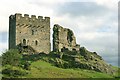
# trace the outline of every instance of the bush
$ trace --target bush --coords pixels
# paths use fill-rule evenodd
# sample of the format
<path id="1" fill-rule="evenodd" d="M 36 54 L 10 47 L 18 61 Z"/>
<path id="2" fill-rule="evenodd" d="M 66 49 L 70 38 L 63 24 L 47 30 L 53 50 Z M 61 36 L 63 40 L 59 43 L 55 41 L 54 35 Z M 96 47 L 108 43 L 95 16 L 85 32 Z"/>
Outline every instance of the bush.
<path id="1" fill-rule="evenodd" d="M 31 62 L 29 61 L 23 61 L 21 64 L 23 69 L 30 70 L 30 68 Z"/>
<path id="2" fill-rule="evenodd" d="M 3 66 L 7 64 L 7 65 L 18 66 L 20 63 L 20 59 L 21 61 L 22 56 L 17 49 L 12 49 L 10 50 L 9 50 L 2 54 L 2 64 Z"/>
<path id="3" fill-rule="evenodd" d="M 8 65 L 10 66 L 5 66 L 5 67 L 2 71 L 3 76 L 4 74 L 9 76 L 10 77 L 18 77 L 26 75 L 28 73 L 26 71 L 19 67 L 15 67 Z"/>

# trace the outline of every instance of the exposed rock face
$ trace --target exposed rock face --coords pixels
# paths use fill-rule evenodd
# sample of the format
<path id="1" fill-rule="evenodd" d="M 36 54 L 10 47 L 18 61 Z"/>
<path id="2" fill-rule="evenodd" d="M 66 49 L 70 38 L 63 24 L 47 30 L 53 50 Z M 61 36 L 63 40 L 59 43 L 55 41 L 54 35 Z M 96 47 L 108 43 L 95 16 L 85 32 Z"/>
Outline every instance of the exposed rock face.
<path id="1" fill-rule="evenodd" d="M 110 65 L 109 65 L 103 60 L 101 56 L 100 56 L 95 52 L 91 52 L 87 50 L 85 49 L 87 48 L 81 47 L 80 50 L 80 55 L 84 57 L 84 59 L 86 60 L 82 61 L 82 65 L 87 65 L 85 66 L 90 68 L 89 69 L 97 71 L 106 73 L 111 74 L 113 74 L 115 72 Z M 80 64 L 81 66 L 81 61 Z"/>
<path id="2" fill-rule="evenodd" d="M 59 56 L 61 57 L 58 57 L 58 60 L 54 60 L 54 63 L 56 63 L 56 66 L 64 68 L 78 68 L 82 69 L 93 70 L 99 72 L 110 74 L 113 74 L 117 71 L 113 70 L 112 66 L 108 65 L 102 58 L 102 57 L 93 52 L 91 52 L 87 50 L 83 47 L 81 47 L 79 52 L 77 51 L 78 52 L 74 51 L 68 51 L 70 50 L 63 52 L 59 52 Z M 61 56 L 62 53 L 62 58 Z"/>
<path id="3" fill-rule="evenodd" d="M 57 24 L 55 24 L 53 30 L 54 31 L 53 36 L 53 51 L 57 51 L 62 52 L 66 50 L 70 50 L 70 51 L 74 50 L 79 51 L 80 45 L 76 44 L 76 39 L 73 32 L 72 31 L 72 30 L 65 28 L 64 28 Z"/>

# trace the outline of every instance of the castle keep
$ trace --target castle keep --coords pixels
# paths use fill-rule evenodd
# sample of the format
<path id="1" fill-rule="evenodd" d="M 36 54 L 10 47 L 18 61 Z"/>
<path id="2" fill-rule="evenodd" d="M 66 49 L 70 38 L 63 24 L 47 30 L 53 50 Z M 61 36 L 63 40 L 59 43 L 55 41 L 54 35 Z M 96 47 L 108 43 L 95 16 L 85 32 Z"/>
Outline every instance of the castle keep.
<path id="1" fill-rule="evenodd" d="M 74 50 L 79 51 L 80 47 L 80 45 L 76 44 L 76 39 L 73 32 L 72 31 L 72 30 L 65 28 L 64 28 L 57 24 L 55 24 L 53 30 L 54 34 L 53 32 L 53 51 L 57 51 L 61 52 L 62 51 L 63 52 L 65 50 L 70 50 L 70 51 Z"/>
<path id="2" fill-rule="evenodd" d="M 23 14 L 18 14 L 18 13 L 14 15 L 11 15 L 9 18 L 9 49 L 13 49 L 19 46 L 19 45 L 23 47 L 31 46 L 36 52 L 40 52 L 49 53 L 51 48 L 50 39 L 50 19 L 49 17 L 45 17 L 44 20 L 42 16 L 38 16 L 38 17 L 37 19 L 35 15 L 32 15 L 30 18 L 28 14 L 24 14 L 24 16 L 21 15 Z"/>

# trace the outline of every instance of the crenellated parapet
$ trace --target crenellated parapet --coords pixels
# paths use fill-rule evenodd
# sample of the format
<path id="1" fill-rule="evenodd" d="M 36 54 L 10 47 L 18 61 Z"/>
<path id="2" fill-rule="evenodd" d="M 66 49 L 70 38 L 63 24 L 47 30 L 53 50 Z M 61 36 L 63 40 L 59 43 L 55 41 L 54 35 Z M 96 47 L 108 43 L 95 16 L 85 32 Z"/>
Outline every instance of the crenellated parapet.
<path id="1" fill-rule="evenodd" d="M 36 17 L 36 15 L 31 15 L 31 18 L 28 14 L 24 14 L 24 16 L 21 15 L 23 14 L 17 13 L 15 15 L 16 19 L 20 19 L 24 18 L 26 21 L 28 19 L 41 21 L 49 21 L 50 19 L 50 17 L 46 17 L 40 16 Z M 12 16 L 13 16 L 13 15 L 12 14 Z"/>
<path id="2" fill-rule="evenodd" d="M 12 19 L 16 20 L 16 24 L 17 26 L 21 26 L 25 27 L 25 26 L 29 27 L 33 26 L 31 27 L 38 27 L 36 28 L 44 26 L 47 24 L 49 25 L 50 23 L 50 17 L 46 17 L 40 16 L 36 17 L 38 16 L 34 15 L 29 16 L 28 14 L 21 15 L 23 14 L 17 13 L 15 15 L 11 15 L 9 18 L 11 21 Z"/>

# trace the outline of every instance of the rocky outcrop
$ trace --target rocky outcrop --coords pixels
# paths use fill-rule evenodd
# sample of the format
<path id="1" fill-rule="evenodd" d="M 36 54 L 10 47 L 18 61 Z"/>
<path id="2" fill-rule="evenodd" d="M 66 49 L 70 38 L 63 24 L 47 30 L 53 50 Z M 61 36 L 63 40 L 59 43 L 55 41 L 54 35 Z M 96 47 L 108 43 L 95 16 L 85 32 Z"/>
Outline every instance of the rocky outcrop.
<path id="1" fill-rule="evenodd" d="M 78 68 L 82 69 L 93 70 L 99 72 L 110 74 L 114 74 L 115 72 L 115 70 L 113 70 L 112 66 L 108 64 L 103 60 L 101 56 L 100 56 L 96 53 L 95 52 L 91 52 L 87 50 L 83 47 L 82 48 L 81 46 L 80 51 L 68 51 L 70 50 L 63 52 L 59 52 L 59 56 L 61 56 L 57 58 L 57 61 L 55 58 L 54 62 L 56 65 L 56 66 L 64 68 Z M 61 55 L 62 53 L 62 57 Z"/>
<path id="2" fill-rule="evenodd" d="M 96 52 L 92 52 L 88 51 L 85 47 L 81 47 L 80 49 L 80 53 L 82 57 L 83 55 L 85 59 L 89 61 L 89 60 L 93 60 L 97 61 L 97 59 L 102 60 L 102 57 L 98 55 L 97 54 Z"/>
<path id="3" fill-rule="evenodd" d="M 84 57 L 85 61 L 80 62 L 80 66 L 81 64 L 81 63 L 85 65 L 85 66 L 90 68 L 87 68 L 93 70 L 106 73 L 111 74 L 115 73 L 114 72 L 114 71 L 111 66 L 104 61 L 101 56 L 100 56 L 95 52 L 91 52 L 86 49 L 87 48 L 81 47 L 80 50 L 80 55 Z"/>

